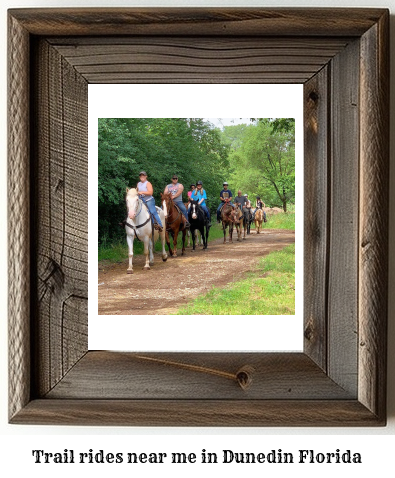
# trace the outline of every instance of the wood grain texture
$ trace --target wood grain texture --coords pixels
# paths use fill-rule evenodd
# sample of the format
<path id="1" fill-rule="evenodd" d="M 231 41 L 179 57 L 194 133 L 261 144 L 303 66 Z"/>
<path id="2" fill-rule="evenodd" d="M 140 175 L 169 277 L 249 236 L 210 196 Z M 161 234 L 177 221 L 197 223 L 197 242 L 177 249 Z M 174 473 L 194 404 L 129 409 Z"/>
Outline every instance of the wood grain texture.
<path id="1" fill-rule="evenodd" d="M 145 8 L 71 8 L 47 9 L 13 9 L 9 11 L 27 30 L 36 35 L 164 35 L 181 36 L 185 35 L 248 36 L 325 36 L 333 37 L 346 35 L 359 36 L 376 23 L 385 9 L 315 8 L 194 8 L 163 8 L 159 9 Z"/>
<path id="2" fill-rule="evenodd" d="M 8 351 L 9 361 L 9 414 L 10 418 L 27 404 L 30 398 L 30 246 L 30 229 L 28 220 L 30 212 L 28 199 L 30 191 L 30 164 L 29 104 L 29 71 L 27 67 L 29 60 L 29 35 L 20 24 L 10 17 L 8 24 L 8 132 L 9 137 L 8 148 L 8 238 L 9 244 L 8 267 L 9 278 L 8 285 L 8 297 L 9 315 L 8 319 L 9 341 Z"/>
<path id="3" fill-rule="evenodd" d="M 283 400 L 302 399 L 350 399 L 354 397 L 336 384 L 306 355 L 294 353 L 210 353 L 133 353 L 99 352 L 89 351 L 63 379 L 60 383 L 47 394 L 45 398 L 112 399 L 244 399 L 279 399 Z M 249 375 L 249 387 L 241 387 L 238 378 L 242 370 Z"/>
<path id="4" fill-rule="evenodd" d="M 361 194 L 360 206 L 359 255 L 359 399 L 365 406 L 379 417 L 384 417 L 386 408 L 385 396 L 386 388 L 386 325 L 388 293 L 388 231 L 389 215 L 388 210 L 389 194 L 389 41 L 389 14 L 382 17 L 379 22 L 361 38 L 361 110 L 369 113 L 361 117 L 360 149 L 361 153 L 360 168 Z"/>
<path id="5" fill-rule="evenodd" d="M 38 220 L 35 224 L 35 257 L 37 269 L 36 312 L 36 337 L 38 346 L 34 352 L 36 373 L 35 382 L 35 393 L 42 395 L 55 385 L 87 350 L 87 243 L 88 237 L 87 222 L 88 186 L 87 107 L 87 85 L 85 80 L 43 39 L 36 44 L 37 103 L 33 134 L 37 141 L 36 155 L 36 186 L 34 200 Z"/>
<path id="6" fill-rule="evenodd" d="M 328 372 L 339 385 L 356 394 L 357 390 L 358 292 L 358 235 L 359 209 L 359 61 L 359 41 L 354 41 L 337 55 L 332 62 L 331 73 L 331 140 L 330 217 L 329 221 L 328 308 Z"/>
<path id="7" fill-rule="evenodd" d="M 56 38 L 50 40 L 53 47 L 90 83 L 98 83 L 197 82 L 223 83 L 246 82 L 303 83 L 310 78 L 348 44 L 351 39 L 341 38 L 328 42 L 324 39 L 317 38 L 312 42 L 282 38 L 255 39 L 251 38 L 228 38 L 224 39 L 191 37 L 186 38 L 150 37 L 124 37 L 103 39 L 89 37 L 70 39 L 66 42 Z"/>
<path id="8" fill-rule="evenodd" d="M 252 401 L 238 400 L 71 400 L 50 400 L 33 400 L 13 419 L 12 423 L 57 425 L 134 426 L 168 426 L 187 427 L 191 426 L 216 427 L 260 427 L 264 426 L 297 427 L 319 426 L 326 427 L 336 426 L 340 427 L 381 426 L 386 423 L 380 421 L 356 400 L 256 400 Z"/>
<path id="9" fill-rule="evenodd" d="M 385 366 L 388 222 L 388 11 L 381 9 L 199 9 L 94 9 L 24 9 L 10 12 L 9 57 L 10 316 L 10 422 L 19 423 L 107 425 L 300 426 L 376 426 L 385 424 Z M 307 253 L 315 258 L 307 258 L 307 300 L 304 354 L 214 354 L 204 355 L 186 354 L 125 354 L 87 351 L 87 82 L 153 82 L 305 82 L 306 178 L 309 187 L 308 202 L 324 198 L 316 209 L 309 203 L 306 208 Z M 30 189 L 31 209 L 28 219 L 19 215 L 20 194 Z M 31 261 L 30 276 L 23 270 Z M 230 72 L 234 62 L 237 72 Z"/>
<path id="10" fill-rule="evenodd" d="M 304 350 L 323 370 L 327 371 L 327 318 L 328 298 L 327 294 L 328 282 L 328 257 L 329 231 L 328 227 L 330 191 L 329 186 L 330 162 L 330 132 L 328 123 L 330 107 L 330 68 L 328 64 L 304 85 L 304 278 Z"/>

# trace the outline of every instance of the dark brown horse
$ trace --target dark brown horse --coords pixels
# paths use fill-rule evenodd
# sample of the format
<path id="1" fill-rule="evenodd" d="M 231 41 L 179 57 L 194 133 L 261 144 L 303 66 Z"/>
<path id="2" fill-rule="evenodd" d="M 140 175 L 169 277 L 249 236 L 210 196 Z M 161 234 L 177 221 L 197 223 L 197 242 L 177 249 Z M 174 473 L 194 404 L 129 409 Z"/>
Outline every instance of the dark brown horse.
<path id="1" fill-rule="evenodd" d="M 229 225 L 229 243 L 232 243 L 233 230 L 235 226 L 237 231 L 238 237 L 237 241 L 241 241 L 240 224 L 240 220 L 239 216 L 240 212 L 237 207 L 235 210 L 230 204 L 225 204 L 222 208 L 221 212 L 221 216 L 224 238 L 224 245 L 226 242 L 226 230 Z"/>
<path id="2" fill-rule="evenodd" d="M 177 240 L 179 232 L 183 233 L 182 234 L 182 256 L 185 252 L 185 240 L 187 228 L 185 226 L 186 220 L 184 216 L 181 212 L 176 206 L 172 198 L 171 193 L 162 193 L 161 196 L 162 204 L 166 219 L 166 242 L 169 250 L 170 256 L 177 257 Z M 173 251 L 170 244 L 169 233 L 172 237 L 173 241 Z"/>

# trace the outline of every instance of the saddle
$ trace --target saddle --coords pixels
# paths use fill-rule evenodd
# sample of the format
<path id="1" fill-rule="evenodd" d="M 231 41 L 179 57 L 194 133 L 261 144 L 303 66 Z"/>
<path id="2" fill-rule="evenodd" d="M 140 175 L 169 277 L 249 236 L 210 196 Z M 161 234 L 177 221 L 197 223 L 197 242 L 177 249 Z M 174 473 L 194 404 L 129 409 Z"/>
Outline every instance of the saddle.
<path id="1" fill-rule="evenodd" d="M 182 220 L 181 223 L 181 227 L 185 228 L 186 220 L 181 210 L 177 204 L 173 201 L 173 204 L 175 208 L 179 215 L 181 215 Z M 169 231 L 172 229 L 167 227 L 172 224 L 177 220 L 178 216 L 177 217 L 177 218 L 170 223 L 166 222 L 166 230 Z"/>
<path id="2" fill-rule="evenodd" d="M 231 216 L 232 210 L 233 212 L 233 208 L 230 204 L 229 206 L 229 210 L 228 211 L 224 211 L 224 207 L 228 204 L 223 204 L 220 210 L 220 214 L 222 218 L 225 218 L 231 220 L 233 223 L 233 221 L 230 216 Z"/>
<path id="3" fill-rule="evenodd" d="M 154 218 L 151 214 L 147 205 L 143 202 L 143 203 L 147 210 L 148 214 L 148 219 L 143 223 L 139 225 L 135 226 L 132 225 L 127 222 L 127 218 L 118 224 L 122 227 L 128 226 L 130 228 L 134 231 L 136 239 L 139 241 L 141 241 L 139 237 L 138 236 L 137 230 L 145 225 L 150 221 L 151 221 L 152 233 L 152 239 L 154 236 L 154 229 L 159 229 L 159 225 L 156 222 Z"/>

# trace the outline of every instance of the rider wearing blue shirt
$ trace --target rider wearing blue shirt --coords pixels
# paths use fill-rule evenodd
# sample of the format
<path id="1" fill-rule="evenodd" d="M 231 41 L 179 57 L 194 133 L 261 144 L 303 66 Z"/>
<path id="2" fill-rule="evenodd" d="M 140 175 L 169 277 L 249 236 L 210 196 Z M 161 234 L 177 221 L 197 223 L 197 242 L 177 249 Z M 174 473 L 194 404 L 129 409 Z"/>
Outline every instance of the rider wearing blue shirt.
<path id="1" fill-rule="evenodd" d="M 211 225 L 210 220 L 210 213 L 205 203 L 205 201 L 207 198 L 206 192 L 203 188 L 202 185 L 202 181 L 198 181 L 197 184 L 197 189 L 196 189 L 192 192 L 191 199 L 196 200 L 197 200 L 199 205 L 201 206 L 205 213 L 208 220 L 208 227 L 212 226 Z"/>
<path id="2" fill-rule="evenodd" d="M 233 197 L 232 193 L 228 188 L 228 183 L 224 181 L 223 186 L 224 189 L 220 192 L 220 198 L 221 202 L 217 209 L 217 219 L 219 223 L 221 219 L 220 213 L 221 215 L 221 210 L 224 204 L 227 203 L 233 206 L 234 206 L 232 202 L 231 203 L 231 198 Z"/>

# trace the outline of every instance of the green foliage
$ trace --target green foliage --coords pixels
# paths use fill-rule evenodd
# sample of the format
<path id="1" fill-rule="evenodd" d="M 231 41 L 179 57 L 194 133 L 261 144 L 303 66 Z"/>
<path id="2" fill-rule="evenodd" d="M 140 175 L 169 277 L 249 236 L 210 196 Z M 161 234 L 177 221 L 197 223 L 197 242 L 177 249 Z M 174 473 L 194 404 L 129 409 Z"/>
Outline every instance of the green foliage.
<path id="1" fill-rule="evenodd" d="M 239 188 L 244 193 L 248 193 L 250 198 L 255 202 L 255 198 L 258 194 L 266 205 L 283 207 L 286 212 L 288 202 L 294 202 L 295 196 L 295 123 L 293 119 L 257 119 L 256 123 L 248 126 L 244 125 L 225 127 L 223 134 L 226 142 L 230 145 L 231 149 L 229 160 L 229 182 L 232 192 L 236 193 Z"/>
<path id="2" fill-rule="evenodd" d="M 128 260 L 128 248 L 126 240 L 126 236 L 124 228 L 122 228 L 123 237 L 113 242 L 107 241 L 105 237 L 98 246 L 98 261 L 123 262 Z M 208 241 L 209 243 L 214 240 L 219 238 L 223 238 L 223 234 L 222 225 L 213 223 L 212 227 L 210 229 Z M 134 243 L 134 255 L 144 254 L 144 247 L 142 242 L 135 240 Z M 161 252 L 162 248 L 161 243 L 159 240 L 155 243 L 155 252 Z M 182 235 L 179 234 L 177 242 L 177 247 L 179 250 L 182 246 Z M 165 247 L 166 251 L 168 250 L 167 245 Z M 191 248 L 192 246 L 192 238 L 191 240 Z M 187 237 L 186 239 L 186 245 L 187 243 Z M 187 250 L 190 251 L 189 247 Z"/>
<path id="3" fill-rule="evenodd" d="M 118 225 L 126 217 L 125 196 L 126 187 L 135 187 L 139 179 L 138 175 L 141 170 L 147 171 L 149 180 L 153 185 L 156 204 L 160 205 L 160 194 L 170 182 L 173 174 L 177 174 L 185 189 L 183 198 L 186 202 L 189 185 L 201 179 L 208 198 L 207 204 L 214 218 L 223 181 L 228 181 L 234 196 L 239 189 L 248 194 L 254 205 L 256 195 L 260 195 L 266 205 L 285 207 L 294 202 L 295 187 L 294 120 L 287 118 L 257 119 L 254 124 L 227 126 L 223 131 L 200 118 L 100 118 L 98 124 L 98 213 L 99 243 L 108 244 L 124 240 L 124 229 Z"/>
<path id="4" fill-rule="evenodd" d="M 295 213 L 281 213 L 267 216 L 267 221 L 262 228 L 267 229 L 280 229 L 295 230 Z"/>
<path id="5" fill-rule="evenodd" d="M 144 169 L 148 175 L 148 179 L 153 185 L 156 204 L 160 204 L 160 194 L 171 181 L 171 175 L 177 174 L 185 189 L 184 200 L 187 201 L 187 192 L 191 183 L 201 180 L 208 196 L 208 205 L 215 209 L 223 180 L 228 167 L 228 147 L 221 139 L 220 130 L 199 118 L 100 118 L 98 126 L 98 189 L 99 211 L 99 243 L 105 238 L 115 241 L 124 235 L 124 230 L 117 225 L 126 216 L 125 201 L 125 187 L 135 187 L 139 179 L 139 172 Z"/>
<path id="6" fill-rule="evenodd" d="M 280 251 L 271 253 L 262 258 L 255 272 L 247 278 L 222 288 L 213 287 L 207 294 L 199 296 L 190 304 L 180 309 L 176 314 L 181 315 L 295 315 L 295 246 L 291 245 Z"/>

